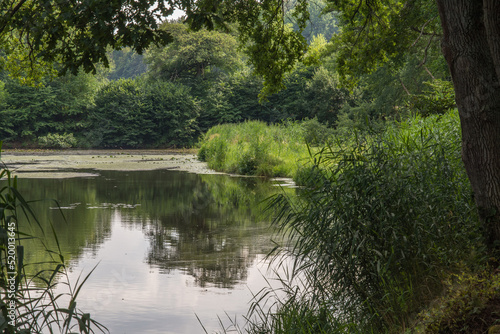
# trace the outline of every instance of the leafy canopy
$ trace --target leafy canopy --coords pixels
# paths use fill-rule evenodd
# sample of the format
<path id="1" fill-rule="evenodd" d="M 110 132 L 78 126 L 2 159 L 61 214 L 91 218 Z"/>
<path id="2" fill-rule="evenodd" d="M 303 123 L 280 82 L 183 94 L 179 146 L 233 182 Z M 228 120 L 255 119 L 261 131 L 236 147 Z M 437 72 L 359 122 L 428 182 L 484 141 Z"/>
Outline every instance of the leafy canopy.
<path id="1" fill-rule="evenodd" d="M 425 54 L 432 43 L 436 44 L 441 31 L 439 17 L 435 1 L 423 0 L 375 0 L 367 1 L 345 0 L 327 0 L 325 11 L 336 11 L 341 29 L 339 34 L 334 35 L 332 42 L 332 48 L 336 53 L 337 69 L 344 83 L 348 83 L 352 86 L 361 75 L 372 72 L 376 69 L 390 60 L 397 65 L 402 66 L 406 56 L 414 46 L 425 49 Z M 423 58 L 422 63 L 426 62 L 426 53 Z"/>
<path id="2" fill-rule="evenodd" d="M 142 53 L 151 43 L 164 43 L 170 39 L 165 31 L 159 30 L 159 21 L 173 12 L 173 3 L 154 0 L 88 0 L 84 1 L 66 0 L 1 0 L 0 5 L 0 47 L 6 55 L 3 66 L 14 70 L 19 74 L 35 74 L 49 64 L 58 62 L 57 70 L 61 75 L 69 71 L 76 75 L 81 67 L 87 72 L 96 72 L 95 64 L 100 63 L 108 64 L 106 53 L 108 47 L 119 49 L 126 46 L 132 46 L 138 53 Z"/>
<path id="3" fill-rule="evenodd" d="M 168 23 L 163 25 L 162 29 L 172 36 L 173 42 L 164 47 L 153 48 L 148 51 L 146 60 L 150 66 L 149 73 L 154 79 L 161 78 L 169 80 L 201 78 L 209 74 L 216 76 L 217 72 L 222 73 L 227 73 L 235 71 L 239 66 L 241 62 L 237 47 L 237 41 L 232 35 L 217 31 L 211 31 L 204 29 L 197 31 L 189 31 L 187 26 L 179 23 Z"/>
<path id="4" fill-rule="evenodd" d="M 97 63 L 108 65 L 107 50 L 131 47 L 140 54 L 152 44 L 163 44 L 174 41 L 172 31 L 159 28 L 176 7 L 186 12 L 186 22 L 195 30 L 228 29 L 235 23 L 239 39 L 253 66 L 254 73 L 263 77 L 265 86 L 263 93 L 267 95 L 283 88 L 284 73 L 292 71 L 298 61 L 302 60 L 308 49 L 308 44 L 303 32 L 307 27 L 311 12 L 318 9 L 307 0 L 252 0 L 246 1 L 224 0 L 171 0 L 166 2 L 157 0 L 2 0 L 0 4 L 0 47 L 4 54 L 2 65 L 17 76 L 34 75 L 38 71 L 63 74 L 69 71 L 75 75 L 81 67 L 86 72 L 95 72 Z M 334 12 L 339 30 L 333 37 L 333 48 L 336 54 L 337 69 L 343 82 L 354 84 L 359 74 L 370 72 L 389 60 L 402 63 L 405 55 L 412 46 L 419 45 L 424 48 L 436 41 L 440 33 L 439 19 L 434 1 L 424 0 L 323 0 L 327 7 L 322 10 L 327 16 Z M 203 38 L 211 38 L 215 36 L 205 30 Z M 186 39 L 199 36 L 186 34 Z M 207 49 L 207 55 L 214 52 Z M 186 49 L 177 52 L 190 52 Z"/>

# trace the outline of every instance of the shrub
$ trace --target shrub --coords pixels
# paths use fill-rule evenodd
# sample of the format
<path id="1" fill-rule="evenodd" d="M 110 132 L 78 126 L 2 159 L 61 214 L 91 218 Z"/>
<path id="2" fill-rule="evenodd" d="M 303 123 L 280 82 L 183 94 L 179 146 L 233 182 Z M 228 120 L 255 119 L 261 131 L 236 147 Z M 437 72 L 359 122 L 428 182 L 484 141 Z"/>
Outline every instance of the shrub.
<path id="1" fill-rule="evenodd" d="M 333 130 L 326 125 L 318 121 L 316 117 L 312 119 L 303 121 L 301 124 L 301 126 L 304 132 L 304 138 L 307 143 L 312 146 L 324 146 L 327 142 L 331 140 L 333 135 Z"/>
<path id="2" fill-rule="evenodd" d="M 500 274 L 489 271 L 481 271 L 477 274 L 468 274 L 452 275 L 447 282 L 447 293 L 436 301 L 433 307 L 419 314 L 419 320 L 411 332 L 414 333 L 426 333 L 430 334 L 439 333 L 468 333 L 472 334 L 489 333 L 496 333 L 497 331 L 488 331 L 489 328 L 500 325 L 499 317 L 500 313 Z"/>
<path id="3" fill-rule="evenodd" d="M 98 92 L 91 117 L 92 126 L 90 132 L 99 136 L 100 142 L 91 143 L 98 136 L 92 136 L 86 140 L 91 144 L 103 147 L 150 147 L 167 146 L 184 147 L 193 145 L 199 134 L 196 119 L 199 114 L 199 107 L 197 102 L 190 94 L 189 88 L 180 84 L 176 84 L 169 82 L 145 82 L 127 79 L 112 82 Z"/>
<path id="4" fill-rule="evenodd" d="M 421 94 L 410 96 L 409 107 L 415 110 L 425 117 L 434 114 L 443 114 L 456 107 L 454 88 L 452 82 L 443 80 L 436 79 L 432 81 L 424 82 L 430 89 Z"/>
<path id="5" fill-rule="evenodd" d="M 72 133 L 69 134 L 65 133 L 61 135 L 59 134 L 54 134 L 50 133 L 45 136 L 38 137 L 38 142 L 40 146 L 50 148 L 62 148 L 62 149 L 74 147 L 77 145 L 77 141 L 74 137 Z"/>

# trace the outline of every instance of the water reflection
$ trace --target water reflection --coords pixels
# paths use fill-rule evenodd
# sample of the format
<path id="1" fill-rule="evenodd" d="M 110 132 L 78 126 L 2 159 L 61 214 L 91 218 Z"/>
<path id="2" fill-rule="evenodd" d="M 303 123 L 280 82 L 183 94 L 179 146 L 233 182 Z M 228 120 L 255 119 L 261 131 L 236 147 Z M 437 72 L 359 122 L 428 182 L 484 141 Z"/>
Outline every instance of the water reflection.
<path id="1" fill-rule="evenodd" d="M 193 313 L 207 317 L 215 317 L 222 312 L 233 310 L 241 315 L 246 311 L 251 295 L 244 285 L 259 282 L 255 292 L 266 284 L 263 277 L 258 278 L 257 261 L 272 248 L 269 221 L 263 218 L 261 201 L 280 190 L 257 178 L 234 178 L 218 175 L 199 175 L 170 171 L 126 172 L 103 171 L 99 177 L 64 179 L 20 179 L 19 188 L 27 199 L 58 199 L 58 203 L 47 201 L 33 203 L 43 229 L 50 230 L 48 222 L 53 222 L 63 254 L 75 274 L 75 278 L 83 271 L 89 271 L 100 261 L 99 265 L 86 284 L 81 297 L 81 308 L 99 315 L 97 319 L 109 327 L 112 333 L 130 332 L 153 333 L 178 333 L 201 332 Z M 33 241 L 27 247 L 28 263 L 42 263 L 47 261 L 49 254 Z M 40 271 L 40 264 L 30 268 L 32 273 Z M 54 241 L 48 238 L 45 243 L 55 249 Z M 218 320 L 213 318 L 204 324 L 210 328 L 210 322 L 217 324 Z M 217 312 L 213 305 L 217 305 L 221 308 Z M 165 327 L 167 317 L 171 323 Z M 61 218 L 61 211 L 67 219 Z"/>
<path id="2" fill-rule="evenodd" d="M 102 172 L 101 176 L 93 178 L 53 179 L 20 179 L 19 188 L 26 198 L 37 199 L 57 199 L 58 203 L 45 200 L 33 204 L 44 230 L 49 231 L 48 221 L 53 222 L 64 254 L 68 260 L 77 260 L 83 251 L 97 252 L 102 242 L 110 237 L 112 216 L 119 213 L 122 224 L 140 225 L 150 244 L 145 261 L 165 273 L 173 269 L 181 269 L 195 277 L 197 284 L 203 287 L 210 283 L 222 287 L 228 287 L 246 278 L 246 270 L 257 254 L 265 252 L 269 244 L 269 225 L 262 215 L 260 202 L 275 190 L 262 180 L 246 178 L 233 178 L 217 175 L 199 175 L 168 171 L 152 171 L 148 172 Z M 45 253 L 36 248 L 31 254 L 30 262 L 43 262 Z M 66 222 L 62 217 L 61 212 L 66 216 Z"/>

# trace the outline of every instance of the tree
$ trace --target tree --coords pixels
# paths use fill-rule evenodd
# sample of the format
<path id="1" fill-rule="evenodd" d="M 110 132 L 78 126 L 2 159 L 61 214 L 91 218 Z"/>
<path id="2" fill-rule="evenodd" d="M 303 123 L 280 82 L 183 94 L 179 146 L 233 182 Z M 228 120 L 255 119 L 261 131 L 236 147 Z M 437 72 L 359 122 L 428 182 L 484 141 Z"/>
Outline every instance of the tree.
<path id="1" fill-rule="evenodd" d="M 81 67 L 87 72 L 96 72 L 95 64 L 101 62 L 108 65 L 107 47 L 118 49 L 131 45 L 139 54 L 152 43 L 165 43 L 170 39 L 167 33 L 159 29 L 159 21 L 173 12 L 173 6 L 167 7 L 164 1 L 152 0 L 116 0 L 112 1 L 104 0 L 72 1 L 54 0 L 2 0 L 0 4 L 0 48 L 4 51 L 7 68 L 17 70 L 23 74 L 31 74 L 56 61 L 60 64 L 58 70 L 62 75 L 69 71 L 76 75 Z"/>
<path id="2" fill-rule="evenodd" d="M 149 72 L 149 76 L 156 80 L 160 78 L 173 81 L 178 80 L 189 82 L 209 76 L 216 77 L 224 73 L 229 73 L 237 70 L 241 63 L 240 54 L 237 49 L 237 41 L 232 35 L 216 31 L 210 31 L 203 29 L 196 31 L 188 31 L 188 26 L 177 23 L 168 23 L 163 26 L 164 30 L 173 37 L 173 42 L 162 48 L 154 48 L 148 51 L 146 59 L 150 67 Z"/>
<path id="3" fill-rule="evenodd" d="M 91 109 L 90 119 L 91 125 L 87 140 L 89 146 L 106 147 L 157 147 L 174 146 L 179 147 L 193 145 L 198 135 L 196 120 L 199 115 L 199 106 L 195 99 L 191 96 L 189 88 L 180 84 L 168 82 L 143 82 L 139 80 L 124 79 L 111 82 L 98 92 L 95 101 L 95 107 Z"/>
<path id="4" fill-rule="evenodd" d="M 372 71 L 389 59 L 396 62 L 415 44 L 442 40 L 443 52 L 448 64 L 456 93 L 456 100 L 461 119 L 463 159 L 483 224 L 488 246 L 492 250 L 499 247 L 500 238 L 500 3 L 496 0 L 375 0 L 327 0 L 327 11 L 336 11 L 341 31 L 334 39 L 338 52 L 337 70 L 347 83 L 360 74 Z M 4 52 L 10 53 L 25 45 L 27 60 L 60 61 L 62 74 L 68 70 L 76 74 L 81 66 L 87 71 L 94 71 L 96 62 L 107 62 L 106 47 L 132 46 L 140 53 L 153 42 L 166 42 L 169 34 L 158 29 L 158 17 L 172 13 L 174 5 L 185 10 L 188 22 L 194 29 L 220 27 L 228 29 L 227 22 L 238 22 L 239 37 L 254 67 L 254 72 L 264 77 L 268 93 L 282 87 L 283 73 L 293 69 L 297 60 L 301 59 L 308 45 L 301 32 L 306 27 L 309 16 L 307 0 L 297 0 L 293 9 L 289 11 L 284 0 L 253 0 L 245 1 L 223 0 L 178 0 L 170 2 L 168 9 L 163 1 L 151 0 L 95 0 L 83 1 L 35 0 L 5 0 L 0 2 L 0 43 Z M 285 24 L 285 13 L 292 16 L 298 27 L 298 32 Z"/>
<path id="5" fill-rule="evenodd" d="M 443 53 L 448 63 L 455 90 L 456 100 L 460 116 L 462 132 L 462 157 L 474 194 L 475 199 L 484 228 L 487 244 L 491 250 L 500 248 L 500 21 L 500 3 L 496 0 L 437 0 L 443 31 Z"/>
<path id="6" fill-rule="evenodd" d="M 474 195 L 484 230 L 486 243 L 490 250 L 495 251 L 500 248 L 500 51 L 500 3 L 495 0 L 439 0 L 432 2 L 423 0 L 385 1 L 329 0 L 330 10 L 339 10 L 344 29 L 335 42 L 341 49 L 338 61 L 338 69 L 345 79 L 373 70 L 390 58 L 395 60 L 413 45 L 426 39 L 429 46 L 438 37 L 442 37 L 442 50 L 450 71 L 456 95 L 456 101 L 460 116 L 462 132 L 462 157 Z"/>
<path id="7" fill-rule="evenodd" d="M 409 48 L 418 44 L 430 45 L 434 42 L 442 41 L 442 50 L 449 67 L 455 91 L 462 129 L 462 157 L 474 195 L 484 229 L 486 244 L 492 252 L 500 249 L 500 19 L 500 3 L 496 0 L 432 0 L 327 0 L 327 10 L 337 12 L 341 33 L 333 38 L 337 51 L 337 70 L 344 82 L 352 84 L 362 74 L 372 71 L 389 60 L 396 62 L 402 61 Z M 261 27 L 282 32 L 286 31 L 282 22 L 284 1 L 268 1 L 246 3 L 251 10 L 252 18 L 257 18 L 256 6 L 262 11 L 259 23 L 243 26 L 243 35 L 255 42 L 249 50 L 251 59 L 256 65 L 256 72 L 268 77 L 267 83 L 272 84 L 283 78 L 275 72 L 293 68 L 291 58 L 300 59 L 303 54 L 300 43 L 290 43 L 290 37 L 282 37 L 283 44 L 279 44 L 280 38 L 270 38 L 281 47 L 262 40 L 258 34 Z M 266 46 L 288 51 L 277 55 L 287 60 L 286 66 L 264 60 L 271 55 L 268 51 L 256 56 L 255 52 Z M 300 2 L 294 14 L 303 19 L 307 19 L 306 7 Z M 240 12 L 238 16 L 240 23 L 245 15 Z M 206 3 L 213 3 L 206 0 L 203 8 L 211 8 Z M 424 47 L 424 62 L 428 48 Z M 285 47 L 293 44 L 297 48 Z M 208 20 L 209 14 L 203 14 Z"/>
<path id="8" fill-rule="evenodd" d="M 109 57 L 110 57 L 114 66 L 111 66 L 112 70 L 108 75 L 108 79 L 112 80 L 116 80 L 121 78 L 126 79 L 133 78 L 142 74 L 147 71 L 147 66 L 144 62 L 143 55 L 139 55 L 131 49 L 127 47 L 120 50 L 115 50 L 111 53 Z"/>

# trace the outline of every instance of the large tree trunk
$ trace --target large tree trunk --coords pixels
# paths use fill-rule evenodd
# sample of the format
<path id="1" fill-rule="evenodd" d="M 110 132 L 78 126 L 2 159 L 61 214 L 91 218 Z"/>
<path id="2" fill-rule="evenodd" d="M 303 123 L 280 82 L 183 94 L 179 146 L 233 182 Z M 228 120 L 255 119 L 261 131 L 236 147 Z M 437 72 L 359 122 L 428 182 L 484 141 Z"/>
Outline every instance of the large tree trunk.
<path id="1" fill-rule="evenodd" d="M 500 64 L 500 0 L 437 0 L 443 31 L 442 49 L 452 76 L 461 123 L 462 133 L 462 157 L 471 185 L 484 229 L 486 243 L 490 250 L 499 250 L 500 236 Z"/>

